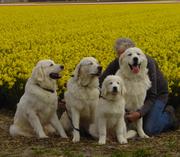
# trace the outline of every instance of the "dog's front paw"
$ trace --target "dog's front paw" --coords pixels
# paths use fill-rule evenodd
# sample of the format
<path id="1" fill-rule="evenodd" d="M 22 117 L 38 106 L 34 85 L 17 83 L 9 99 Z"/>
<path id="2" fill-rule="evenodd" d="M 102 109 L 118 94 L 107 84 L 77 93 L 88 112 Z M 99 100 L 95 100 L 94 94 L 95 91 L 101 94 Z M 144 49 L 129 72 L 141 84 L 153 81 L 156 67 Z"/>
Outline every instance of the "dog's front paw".
<path id="1" fill-rule="evenodd" d="M 99 145 L 103 145 L 106 144 L 106 140 L 104 138 L 100 138 L 98 142 Z"/>
<path id="2" fill-rule="evenodd" d="M 144 133 L 145 134 L 138 135 L 142 138 L 149 138 L 149 136 Z"/>
<path id="3" fill-rule="evenodd" d="M 119 136 L 118 138 L 118 142 L 121 144 L 127 144 L 128 142 L 126 138 L 122 136 Z"/>
<path id="4" fill-rule="evenodd" d="M 123 138 L 119 140 L 119 143 L 122 144 L 127 144 L 128 142 L 126 138 Z"/>
<path id="5" fill-rule="evenodd" d="M 46 135 L 40 135 L 39 138 L 41 139 L 43 139 L 50 138 Z"/>
<path id="6" fill-rule="evenodd" d="M 73 136 L 73 141 L 72 139 L 73 143 L 76 143 L 80 141 L 80 138 L 74 137 Z"/>
<path id="7" fill-rule="evenodd" d="M 48 138 L 49 138 L 44 132 L 40 132 L 38 137 L 41 139 Z"/>
<path id="8" fill-rule="evenodd" d="M 62 136 L 62 138 L 68 139 L 70 137 L 66 136 Z"/>
<path id="9" fill-rule="evenodd" d="M 72 140 L 74 144 L 75 143 L 76 143 L 80 141 L 80 136 L 81 135 L 77 134 L 75 135 L 74 135 Z"/>
<path id="10" fill-rule="evenodd" d="M 69 137 L 65 134 L 67 133 L 64 133 L 59 135 L 63 138 L 67 138 L 66 139 Z"/>

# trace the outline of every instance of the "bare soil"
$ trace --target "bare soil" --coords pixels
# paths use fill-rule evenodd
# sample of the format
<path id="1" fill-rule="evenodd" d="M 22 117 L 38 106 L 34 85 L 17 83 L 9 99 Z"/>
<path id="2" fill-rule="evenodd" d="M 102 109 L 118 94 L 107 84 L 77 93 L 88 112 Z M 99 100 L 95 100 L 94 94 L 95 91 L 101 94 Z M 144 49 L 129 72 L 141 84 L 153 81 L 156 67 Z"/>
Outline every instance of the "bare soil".
<path id="1" fill-rule="evenodd" d="M 99 146 L 96 140 L 84 138 L 82 138 L 80 143 L 74 144 L 71 141 L 71 139 L 65 140 L 56 135 L 54 135 L 47 139 L 43 139 L 29 138 L 19 137 L 13 138 L 9 135 L 8 130 L 11 123 L 12 125 L 13 117 L 14 113 L 9 111 L 1 110 L 0 111 L 0 157 L 103 157 L 135 157 L 180 157 L 180 130 L 173 131 L 165 133 L 155 137 L 151 137 L 150 139 L 138 139 L 130 140 L 128 144 L 124 145 L 120 145 L 115 141 L 107 141 L 107 144 L 103 146 Z"/>

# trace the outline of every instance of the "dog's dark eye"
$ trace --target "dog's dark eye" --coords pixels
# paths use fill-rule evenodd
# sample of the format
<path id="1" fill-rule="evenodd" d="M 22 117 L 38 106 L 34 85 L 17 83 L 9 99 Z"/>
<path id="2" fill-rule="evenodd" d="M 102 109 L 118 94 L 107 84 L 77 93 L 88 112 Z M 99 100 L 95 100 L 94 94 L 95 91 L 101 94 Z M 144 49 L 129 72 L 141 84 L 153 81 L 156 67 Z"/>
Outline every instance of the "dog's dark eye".
<path id="1" fill-rule="evenodd" d="M 49 66 L 51 66 L 49 67 L 53 66 L 52 62 Z"/>
<path id="2" fill-rule="evenodd" d="M 131 56 L 133 54 L 129 53 L 128 56 Z"/>
<path id="3" fill-rule="evenodd" d="M 111 84 L 113 84 L 113 82 L 108 83 Z"/>
<path id="4" fill-rule="evenodd" d="M 119 82 L 116 83 L 119 84 Z"/>
<path id="5" fill-rule="evenodd" d="M 140 53 L 137 53 L 137 55 L 140 55 Z"/>
<path id="6" fill-rule="evenodd" d="M 92 61 L 91 63 L 90 61 L 89 65 L 93 65 Z"/>

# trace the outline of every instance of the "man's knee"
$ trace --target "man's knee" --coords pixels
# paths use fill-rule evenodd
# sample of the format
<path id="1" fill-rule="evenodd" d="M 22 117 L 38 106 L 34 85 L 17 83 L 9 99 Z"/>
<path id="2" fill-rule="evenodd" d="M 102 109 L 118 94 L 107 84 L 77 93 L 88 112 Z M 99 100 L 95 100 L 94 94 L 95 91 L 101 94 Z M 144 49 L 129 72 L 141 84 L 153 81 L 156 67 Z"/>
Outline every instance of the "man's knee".
<path id="1" fill-rule="evenodd" d="M 162 131 L 163 126 L 162 115 L 163 117 L 162 113 L 164 109 L 165 105 L 162 101 L 156 100 L 156 101 L 152 106 L 151 110 L 150 111 L 143 119 L 144 123 L 143 121 L 144 129 L 145 133 L 151 136 L 152 135 L 156 135 L 161 133 Z"/>
<path id="2" fill-rule="evenodd" d="M 146 134 L 150 136 L 159 134 L 161 132 L 160 128 L 154 125 L 151 125 L 148 124 L 144 125 L 144 130 Z"/>

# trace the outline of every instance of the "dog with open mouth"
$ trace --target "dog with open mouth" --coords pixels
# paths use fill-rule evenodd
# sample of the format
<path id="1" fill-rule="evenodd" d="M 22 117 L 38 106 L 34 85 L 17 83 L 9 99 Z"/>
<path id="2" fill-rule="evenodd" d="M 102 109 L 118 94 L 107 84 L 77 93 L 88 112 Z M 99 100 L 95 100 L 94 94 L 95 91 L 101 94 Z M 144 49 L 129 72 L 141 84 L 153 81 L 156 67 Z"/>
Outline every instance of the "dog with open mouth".
<path id="1" fill-rule="evenodd" d="M 151 82 L 148 76 L 147 61 L 147 59 L 145 55 L 142 51 L 142 50 L 136 47 L 132 47 L 134 48 L 129 48 L 120 56 L 119 60 L 120 68 L 117 72 L 116 75 L 120 76 L 123 80 L 127 91 L 125 95 L 126 106 L 125 107 L 128 112 L 138 111 L 144 104 L 144 103 L 146 96 L 147 91 L 151 86 Z M 146 135 L 143 129 L 143 118 L 141 117 L 136 123 L 135 125 L 138 133 L 140 137 L 144 138 L 148 138 L 148 135 Z M 132 136 L 127 134 L 127 138 Z"/>
<path id="2" fill-rule="evenodd" d="M 73 142 L 79 142 L 80 140 L 80 126 L 82 129 L 82 127 L 87 131 L 88 131 L 89 125 L 93 122 L 95 110 L 97 104 L 99 99 L 99 80 L 98 78 L 101 73 L 102 69 L 98 62 L 95 58 L 91 57 L 84 57 L 76 67 L 74 72 L 74 76 L 68 81 L 67 86 L 67 90 L 64 95 L 65 97 L 66 107 L 67 111 L 63 113 L 60 120 L 62 124 L 66 131 L 74 130 L 73 131 Z"/>
<path id="3" fill-rule="evenodd" d="M 67 136 L 60 122 L 56 113 L 57 110 L 58 98 L 56 90 L 57 88 L 56 80 L 62 77 L 58 74 L 64 69 L 64 66 L 57 64 L 56 64 L 51 60 L 42 60 L 37 63 L 37 64 L 33 70 L 31 77 L 28 80 L 25 87 L 25 92 L 24 94 L 17 105 L 17 109 L 14 117 L 14 121 L 13 125 L 10 126 L 10 135 L 13 136 L 22 136 L 31 137 L 35 136 L 39 138 L 46 138 L 48 137 L 45 132 L 45 129 L 48 133 L 48 131 L 57 130 L 61 137 L 66 138 L 67 138 Z"/>

